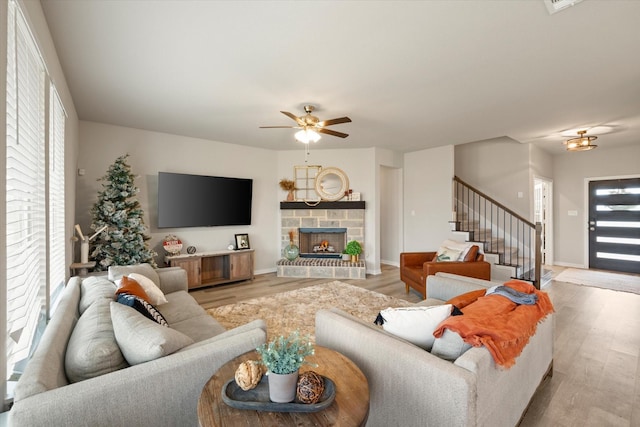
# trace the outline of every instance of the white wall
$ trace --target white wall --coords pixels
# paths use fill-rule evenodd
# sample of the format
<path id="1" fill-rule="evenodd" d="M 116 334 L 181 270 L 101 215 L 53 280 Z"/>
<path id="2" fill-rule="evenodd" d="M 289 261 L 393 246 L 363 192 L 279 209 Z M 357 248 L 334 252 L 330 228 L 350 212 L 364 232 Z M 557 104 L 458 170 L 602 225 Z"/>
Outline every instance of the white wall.
<path id="1" fill-rule="evenodd" d="M 431 149 L 408 153 L 404 154 L 404 251 L 433 251 L 437 250 L 441 242 L 450 236 L 449 222 L 451 219 L 452 203 L 452 179 L 454 175 L 454 146 L 445 146 Z"/>
<path id="2" fill-rule="evenodd" d="M 486 141 L 476 142 L 455 146 L 455 174 L 461 179 L 514 211 L 529 220 L 533 217 L 530 202 L 532 198 L 532 186 L 530 182 L 530 168 L 529 145 L 519 143 L 509 138 L 505 137 Z M 517 194 L 522 192 L 522 198 Z"/>
<path id="3" fill-rule="evenodd" d="M 586 185 L 588 180 L 618 177 L 640 176 L 640 140 L 634 144 L 615 148 L 606 147 L 604 142 L 601 147 L 591 151 L 571 153 L 567 152 L 553 157 L 554 205 L 554 256 L 555 264 L 560 265 L 588 268 L 588 243 L 587 234 L 588 212 L 588 199 Z M 578 216 L 569 216 L 568 211 L 578 211 Z"/>
<path id="4" fill-rule="evenodd" d="M 192 245 L 199 251 L 210 251 L 224 249 L 233 242 L 235 233 L 249 233 L 251 247 L 255 249 L 255 268 L 257 274 L 275 270 L 275 263 L 280 257 L 278 246 L 274 244 L 274 238 L 279 222 L 277 202 L 279 195 L 277 168 L 273 167 L 277 162 L 277 155 L 274 151 L 161 133 L 83 121 L 79 123 L 81 144 L 78 167 L 84 169 L 86 174 L 77 178 L 76 218 L 84 230 L 88 230 L 91 222 L 90 209 L 97 199 L 97 194 L 102 184 L 96 180 L 105 175 L 108 168 L 119 156 L 129 153 L 129 162 L 133 173 L 139 176 L 135 182 L 140 191 L 137 197 L 145 214 L 144 219 L 152 237 L 148 244 L 164 257 L 161 242 L 166 235 L 174 234 L 182 240 L 184 247 Z M 203 227 L 172 229 L 157 229 L 157 179 L 159 171 L 244 178 L 253 178 L 252 225 L 246 226 Z M 160 256 L 159 265 L 163 262 Z"/>

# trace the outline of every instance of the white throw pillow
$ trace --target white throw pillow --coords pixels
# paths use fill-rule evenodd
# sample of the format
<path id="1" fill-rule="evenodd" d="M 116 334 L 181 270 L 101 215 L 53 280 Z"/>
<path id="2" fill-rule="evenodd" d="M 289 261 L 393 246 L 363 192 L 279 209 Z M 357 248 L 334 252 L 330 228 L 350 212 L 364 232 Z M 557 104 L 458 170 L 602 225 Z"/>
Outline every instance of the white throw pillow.
<path id="1" fill-rule="evenodd" d="M 447 262 L 458 261 L 461 251 L 443 246 L 444 247 L 440 247 L 436 254 L 435 262 Z"/>
<path id="2" fill-rule="evenodd" d="M 174 329 L 163 326 L 147 318 L 131 307 L 115 302 L 110 303 L 111 318 L 116 341 L 124 357 L 130 365 L 147 362 L 173 353 L 185 347 L 194 343 L 193 339 Z"/>
<path id="3" fill-rule="evenodd" d="M 458 257 L 455 261 L 463 261 L 473 244 L 469 242 L 460 242 L 447 239 L 442 243 L 441 247 L 445 247 L 454 250 L 460 251 Z"/>
<path id="4" fill-rule="evenodd" d="M 380 314 L 384 320 L 383 327 L 385 331 L 404 339 L 428 351 L 432 348 L 435 338 L 432 333 L 442 321 L 451 315 L 452 304 L 444 304 L 444 305 L 425 307 L 412 307 L 390 308 L 381 311 Z"/>
<path id="5" fill-rule="evenodd" d="M 155 306 L 168 303 L 168 302 L 164 294 L 160 289 L 152 280 L 145 276 L 141 274 L 135 273 L 131 273 L 126 276 L 134 280 L 139 283 L 149 297 L 149 303 Z"/>

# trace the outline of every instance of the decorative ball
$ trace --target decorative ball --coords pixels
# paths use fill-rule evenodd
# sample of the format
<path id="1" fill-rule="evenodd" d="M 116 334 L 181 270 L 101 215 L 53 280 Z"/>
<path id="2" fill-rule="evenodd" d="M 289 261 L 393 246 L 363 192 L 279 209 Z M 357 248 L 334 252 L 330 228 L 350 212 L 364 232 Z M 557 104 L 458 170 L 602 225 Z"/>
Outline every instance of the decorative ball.
<path id="1" fill-rule="evenodd" d="M 320 399 L 324 391 L 325 386 L 323 377 L 315 372 L 313 371 L 308 371 L 299 375 L 297 386 L 297 398 L 301 403 L 310 404 L 317 403 Z"/>
<path id="2" fill-rule="evenodd" d="M 197 249 L 196 248 L 195 246 L 188 246 L 187 249 L 187 253 L 190 254 L 195 254 Z"/>
<path id="3" fill-rule="evenodd" d="M 260 365 L 258 361 L 250 360 L 241 363 L 234 374 L 235 381 L 241 389 L 245 391 L 250 390 L 256 387 L 260 381 L 263 375 L 262 365 Z"/>

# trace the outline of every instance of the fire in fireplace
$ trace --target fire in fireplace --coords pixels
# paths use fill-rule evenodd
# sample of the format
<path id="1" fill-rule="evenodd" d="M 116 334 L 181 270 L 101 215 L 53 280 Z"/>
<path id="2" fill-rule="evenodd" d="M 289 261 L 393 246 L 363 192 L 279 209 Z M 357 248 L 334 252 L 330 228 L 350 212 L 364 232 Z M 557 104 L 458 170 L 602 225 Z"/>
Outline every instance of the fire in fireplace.
<path id="1" fill-rule="evenodd" d="M 333 258 L 340 258 L 343 250 L 346 244 L 347 232 L 347 228 L 299 228 L 299 239 L 300 257 Z"/>

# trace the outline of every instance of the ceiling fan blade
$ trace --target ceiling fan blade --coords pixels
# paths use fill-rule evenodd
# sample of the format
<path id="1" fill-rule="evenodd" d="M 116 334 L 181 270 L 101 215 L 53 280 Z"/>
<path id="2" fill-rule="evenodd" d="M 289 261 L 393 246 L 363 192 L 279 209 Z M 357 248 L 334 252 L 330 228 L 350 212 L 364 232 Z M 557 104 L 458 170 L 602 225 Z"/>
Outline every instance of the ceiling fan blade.
<path id="1" fill-rule="evenodd" d="M 261 126 L 258 128 L 297 128 L 299 127 L 293 126 Z"/>
<path id="2" fill-rule="evenodd" d="M 322 127 L 327 126 L 338 124 L 351 122 L 351 119 L 348 117 L 340 117 L 342 118 L 337 118 L 323 121 L 318 123 L 317 125 Z"/>
<path id="3" fill-rule="evenodd" d="M 289 112 L 283 111 L 280 112 L 298 123 L 299 125 L 303 126 L 305 123 L 302 119 Z"/>
<path id="4" fill-rule="evenodd" d="M 339 132 L 324 128 L 314 128 L 315 131 L 326 134 L 342 138 L 346 138 L 349 135 L 345 133 Z"/>

